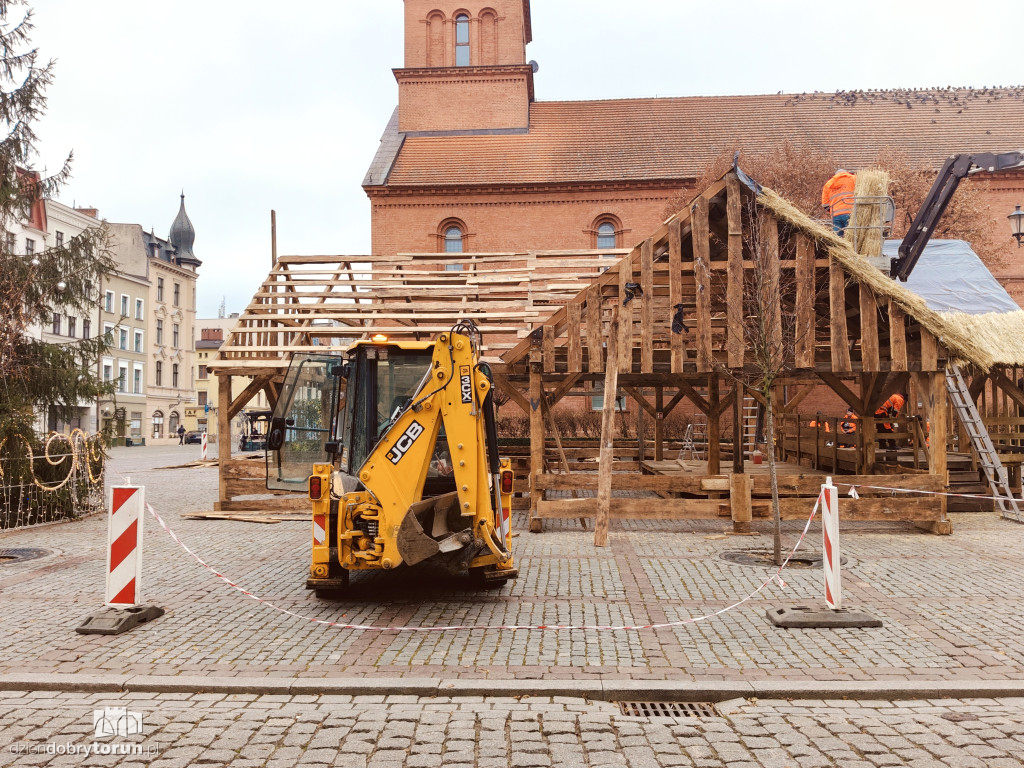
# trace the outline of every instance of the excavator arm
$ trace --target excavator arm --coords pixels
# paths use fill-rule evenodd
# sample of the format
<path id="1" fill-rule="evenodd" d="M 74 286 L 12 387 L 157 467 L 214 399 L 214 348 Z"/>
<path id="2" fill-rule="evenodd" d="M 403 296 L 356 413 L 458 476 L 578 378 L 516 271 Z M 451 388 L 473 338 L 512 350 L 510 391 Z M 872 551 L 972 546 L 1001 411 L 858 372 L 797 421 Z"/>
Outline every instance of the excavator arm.
<path id="1" fill-rule="evenodd" d="M 899 256 L 891 262 L 890 276 L 905 282 L 914 268 L 937 225 L 963 178 L 970 174 L 980 172 L 996 172 L 1024 167 L 1024 151 L 999 153 L 960 154 L 949 157 L 943 165 L 933 185 L 916 215 L 898 251 Z"/>

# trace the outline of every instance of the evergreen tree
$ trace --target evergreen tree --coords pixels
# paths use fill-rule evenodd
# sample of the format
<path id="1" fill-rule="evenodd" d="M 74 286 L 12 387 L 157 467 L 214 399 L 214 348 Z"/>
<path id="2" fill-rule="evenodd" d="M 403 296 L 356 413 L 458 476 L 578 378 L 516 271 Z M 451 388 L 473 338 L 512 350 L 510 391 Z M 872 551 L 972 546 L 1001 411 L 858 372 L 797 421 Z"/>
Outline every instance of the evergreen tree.
<path id="1" fill-rule="evenodd" d="M 54 61 L 41 62 L 38 51 L 30 45 L 32 13 L 25 0 L 0 0 L 0 161 L 0 218 L 5 234 L 0 240 L 0 454 L 23 455 L 18 435 L 38 446 L 42 436 L 35 434 L 35 424 L 40 414 L 52 414 L 63 421 L 72 418 L 80 408 L 111 388 L 98 380 L 97 365 L 106 343 L 100 332 L 91 339 L 69 339 L 62 343 L 47 343 L 33 337 L 33 329 L 45 328 L 56 312 L 91 319 L 96 309 L 101 281 L 114 271 L 114 263 L 105 246 L 105 235 L 101 225 L 35 254 L 18 254 L 13 232 L 30 217 L 33 205 L 40 206 L 44 198 L 53 197 L 70 175 L 70 155 L 58 172 L 44 177 L 30 170 L 37 159 L 37 137 L 33 129 L 46 108 L 45 90 L 53 79 Z"/>

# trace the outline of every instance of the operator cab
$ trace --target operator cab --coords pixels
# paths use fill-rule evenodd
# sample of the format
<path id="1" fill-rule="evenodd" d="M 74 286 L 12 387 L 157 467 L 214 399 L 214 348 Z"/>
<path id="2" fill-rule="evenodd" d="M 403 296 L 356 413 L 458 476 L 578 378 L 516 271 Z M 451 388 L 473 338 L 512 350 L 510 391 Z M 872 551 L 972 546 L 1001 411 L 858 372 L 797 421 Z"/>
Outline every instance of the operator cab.
<path id="1" fill-rule="evenodd" d="M 341 354 L 306 353 L 294 355 L 271 421 L 267 449 L 267 488 L 273 490 L 304 491 L 314 463 L 331 464 L 341 475 L 347 493 L 362 488 L 356 478 L 360 467 L 388 428 L 430 382 L 434 342 L 414 342 L 358 341 Z M 442 428 L 427 475 L 424 493 L 439 494 L 455 490 L 454 477 Z"/>

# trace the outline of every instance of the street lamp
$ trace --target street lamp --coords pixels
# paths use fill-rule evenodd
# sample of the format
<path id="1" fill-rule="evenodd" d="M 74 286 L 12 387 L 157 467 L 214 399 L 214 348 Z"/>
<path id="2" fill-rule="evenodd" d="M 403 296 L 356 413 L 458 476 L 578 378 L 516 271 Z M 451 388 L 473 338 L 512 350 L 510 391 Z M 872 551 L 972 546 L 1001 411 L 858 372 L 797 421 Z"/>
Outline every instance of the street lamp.
<path id="1" fill-rule="evenodd" d="M 1021 210 L 1021 206 L 1017 205 L 1014 212 L 1008 215 L 1011 227 L 1011 234 L 1017 241 L 1018 247 L 1021 247 L 1024 236 L 1024 211 Z"/>

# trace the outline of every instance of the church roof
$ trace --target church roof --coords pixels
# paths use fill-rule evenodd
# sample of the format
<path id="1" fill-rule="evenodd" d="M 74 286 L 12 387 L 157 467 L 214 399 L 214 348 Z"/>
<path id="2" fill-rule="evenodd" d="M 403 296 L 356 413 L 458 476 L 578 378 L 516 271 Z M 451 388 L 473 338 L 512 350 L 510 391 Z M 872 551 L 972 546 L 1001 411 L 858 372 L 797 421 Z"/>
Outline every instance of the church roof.
<path id="1" fill-rule="evenodd" d="M 912 162 L 937 167 L 947 155 L 958 152 L 1005 151 L 1024 148 L 1024 87 L 993 89 L 953 89 L 602 100 L 598 101 L 536 102 L 531 105 L 529 132 L 509 135 L 457 134 L 425 136 L 405 135 L 386 179 L 380 174 L 366 186 L 474 185 L 633 181 L 697 178 L 721 152 L 741 148 L 745 154 L 757 154 L 785 142 L 834 151 L 844 163 L 855 167 L 872 162 L 881 149 L 894 146 L 906 152 Z"/>

